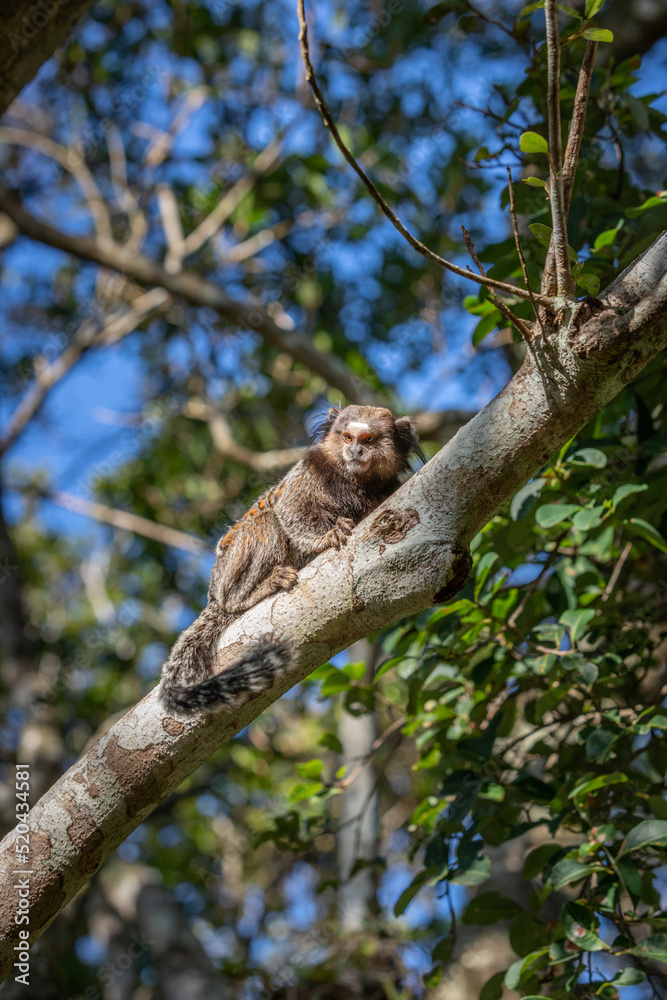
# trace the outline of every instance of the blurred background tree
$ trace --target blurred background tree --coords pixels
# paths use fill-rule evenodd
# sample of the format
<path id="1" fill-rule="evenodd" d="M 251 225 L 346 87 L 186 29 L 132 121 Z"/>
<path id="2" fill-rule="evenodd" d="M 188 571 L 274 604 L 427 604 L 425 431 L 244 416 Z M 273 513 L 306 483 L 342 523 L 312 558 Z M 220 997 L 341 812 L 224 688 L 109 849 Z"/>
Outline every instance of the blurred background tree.
<path id="1" fill-rule="evenodd" d="M 35 800 L 109 722 L 154 685 L 170 642 L 203 605 L 214 541 L 295 458 L 310 420 L 327 402 L 372 397 L 417 417 L 431 453 L 502 386 L 521 362 L 523 347 L 488 298 L 414 253 L 381 215 L 328 139 L 303 81 L 292 2 L 129 3 L 101 0 L 9 109 L 0 128 L 4 195 L 29 214 L 23 226 L 2 215 L 2 518 L 0 522 L 0 587 L 4 762 L 30 762 Z M 659 978 L 667 957 L 664 908 L 665 780 L 665 448 L 664 358 L 659 358 L 477 538 L 475 575 L 458 601 L 359 644 L 276 704 L 147 820 L 49 929 L 33 952 L 32 986 L 3 985 L 3 995 L 45 998 L 300 997 L 444 998 L 482 998 L 535 994 L 640 998 L 666 995 Z M 404 221 L 431 248 L 465 266 L 460 226 L 467 227 L 491 276 L 521 280 L 508 217 L 506 163 L 512 168 L 528 271 L 536 288 L 544 259 L 544 164 L 519 153 L 520 132 L 543 127 L 545 81 L 540 4 L 371 2 L 313 5 L 312 49 L 320 81 L 346 140 Z M 568 234 L 593 294 L 644 249 L 667 224 L 664 80 L 665 5 L 608 0 L 596 21 L 616 34 L 600 51 Z M 563 50 L 563 114 L 568 119 L 584 42 L 575 38 Z M 620 841 L 639 821 L 659 823 L 624 865 Z M 562 17 L 563 40 L 577 33 L 583 2 Z M 111 240 L 124 247 L 123 267 L 102 266 Z M 6 829 L 14 823 L 13 782 L 1 802 Z M 631 953 L 648 934 L 654 951 Z M 622 966 L 627 981 L 605 986 Z"/>

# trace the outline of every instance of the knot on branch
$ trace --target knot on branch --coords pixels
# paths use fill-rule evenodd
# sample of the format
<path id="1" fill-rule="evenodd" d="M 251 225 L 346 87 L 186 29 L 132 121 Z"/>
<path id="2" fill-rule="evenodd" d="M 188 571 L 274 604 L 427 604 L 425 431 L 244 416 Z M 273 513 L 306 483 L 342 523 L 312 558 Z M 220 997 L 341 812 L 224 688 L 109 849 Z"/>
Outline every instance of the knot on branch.
<path id="1" fill-rule="evenodd" d="M 395 544 L 403 540 L 410 529 L 420 521 L 419 513 L 413 508 L 407 508 L 403 510 L 384 510 L 371 522 L 370 531 L 371 536 L 378 536 L 387 544 Z"/>
<path id="2" fill-rule="evenodd" d="M 444 556 L 444 565 L 443 584 L 433 597 L 433 604 L 441 604 L 453 597 L 461 590 L 469 578 L 472 567 L 472 558 L 469 548 L 463 544 L 456 543 L 448 548 Z"/>

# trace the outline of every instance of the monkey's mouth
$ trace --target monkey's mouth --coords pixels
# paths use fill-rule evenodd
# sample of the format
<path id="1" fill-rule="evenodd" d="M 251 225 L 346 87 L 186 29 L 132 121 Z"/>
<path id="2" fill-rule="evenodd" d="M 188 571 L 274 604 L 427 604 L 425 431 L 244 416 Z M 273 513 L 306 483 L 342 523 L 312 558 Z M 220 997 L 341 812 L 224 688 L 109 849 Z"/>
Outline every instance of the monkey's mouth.
<path id="1" fill-rule="evenodd" d="M 369 457 L 361 456 L 354 456 L 344 455 L 345 464 L 352 469 L 362 469 L 369 465 L 371 461 Z"/>

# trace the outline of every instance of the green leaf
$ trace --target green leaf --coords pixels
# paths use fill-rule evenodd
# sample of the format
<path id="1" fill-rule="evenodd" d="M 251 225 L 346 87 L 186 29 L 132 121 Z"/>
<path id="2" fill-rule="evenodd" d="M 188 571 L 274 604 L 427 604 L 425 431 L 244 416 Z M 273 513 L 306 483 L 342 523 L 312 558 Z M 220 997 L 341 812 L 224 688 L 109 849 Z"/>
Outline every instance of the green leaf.
<path id="1" fill-rule="evenodd" d="M 604 452 L 596 448 L 586 448 L 578 449 L 568 460 L 570 464 L 581 466 L 590 466 L 599 469 L 604 468 L 607 464 L 607 457 Z"/>
<path id="2" fill-rule="evenodd" d="M 548 153 L 548 144 L 546 139 L 538 133 L 531 131 L 522 133 L 520 139 L 520 151 L 527 153 Z"/>
<path id="3" fill-rule="evenodd" d="M 565 503 L 561 504 L 555 503 L 549 503 L 538 508 L 536 512 L 535 519 L 538 525 L 543 528 L 548 528 L 556 525 L 571 518 L 574 513 L 581 509 L 580 505 L 571 504 Z"/>
<path id="4" fill-rule="evenodd" d="M 334 734 L 330 732 L 325 732 L 319 740 L 319 744 L 337 753 L 343 753 L 343 747 L 339 738 Z"/>
<path id="5" fill-rule="evenodd" d="M 290 802 L 295 802 L 302 801 L 315 795 L 322 791 L 324 787 L 322 783 L 317 781 L 298 784 L 291 789 L 289 796 Z"/>
<path id="6" fill-rule="evenodd" d="M 617 731 L 607 728 L 602 727 L 594 730 L 589 737 L 586 744 L 586 754 L 589 759 L 599 762 L 604 762 L 610 758 L 612 745 L 616 742 L 620 735 Z"/>
<path id="7" fill-rule="evenodd" d="M 629 832 L 619 852 L 618 857 L 645 846 L 667 846 L 667 821 L 652 819 L 641 822 Z"/>
<path id="8" fill-rule="evenodd" d="M 598 926 L 598 921 L 593 912 L 581 904 L 571 902 L 564 905 L 561 911 L 561 920 L 567 938 L 583 950 L 594 951 L 609 950 L 609 946 L 602 941 L 595 932 Z"/>
<path id="9" fill-rule="evenodd" d="M 474 329 L 472 337 L 472 343 L 474 347 L 478 346 L 481 341 L 497 327 L 502 319 L 501 313 L 495 310 L 482 318 Z"/>
<path id="10" fill-rule="evenodd" d="M 542 874 L 551 859 L 564 850 L 562 846 L 556 843 L 547 843 L 539 846 L 530 851 L 526 857 L 523 865 L 522 878 L 528 880 Z"/>
<path id="11" fill-rule="evenodd" d="M 349 690 L 351 684 L 350 679 L 337 668 L 333 668 L 323 681 L 321 689 L 321 697 L 330 697 L 341 692 Z"/>
<path id="12" fill-rule="evenodd" d="M 600 289 L 600 277 L 589 272 L 582 272 L 577 278 L 576 283 L 583 288 L 589 295 L 596 296 Z"/>
<path id="13" fill-rule="evenodd" d="M 531 481 L 519 490 L 510 503 L 510 516 L 514 522 L 519 519 L 520 513 L 525 501 L 540 494 L 542 489 L 547 481 L 545 478 L 538 478 Z"/>
<path id="14" fill-rule="evenodd" d="M 589 28 L 583 31 L 583 37 L 591 41 L 595 41 L 605 43 L 611 43 L 615 39 L 613 34 L 609 29 Z"/>
<path id="15" fill-rule="evenodd" d="M 530 230 L 536 238 L 544 247 L 548 248 L 549 246 L 552 230 L 550 227 L 539 223 L 534 223 L 529 225 Z"/>
<path id="16" fill-rule="evenodd" d="M 475 858 L 466 864 L 465 868 L 460 868 L 451 876 L 450 881 L 460 885 L 472 886 L 480 884 L 488 880 L 491 876 L 491 863 L 489 858 L 484 856 L 480 858 Z"/>
<path id="17" fill-rule="evenodd" d="M 638 985 L 645 981 L 646 977 L 645 973 L 639 969 L 628 966 L 617 973 L 608 983 L 616 987 L 621 987 L 625 986 Z"/>
<path id="18" fill-rule="evenodd" d="M 429 869 L 424 869 L 416 875 L 412 882 L 401 894 L 394 907 L 394 912 L 395 916 L 399 916 L 403 914 L 409 904 L 414 898 L 419 890 L 433 876 L 433 871 Z"/>
<path id="19" fill-rule="evenodd" d="M 606 230 L 599 234 L 594 243 L 593 246 L 594 251 L 598 251 L 604 248 L 604 247 L 613 245 L 619 233 L 619 228 L 612 229 Z"/>
<path id="20" fill-rule="evenodd" d="M 505 986 L 509 989 L 515 989 L 519 986 L 523 974 L 531 965 L 547 954 L 548 948 L 541 948 L 517 960 L 511 965 L 505 974 L 504 981 Z"/>
<path id="21" fill-rule="evenodd" d="M 573 799 L 587 794 L 598 789 L 609 785 L 623 783 L 629 781 L 628 775 L 620 772 L 616 772 L 605 775 L 602 775 L 589 780 L 582 781 L 569 793 L 568 798 Z"/>
<path id="22" fill-rule="evenodd" d="M 479 894 L 473 898 L 464 910 L 462 918 L 463 922 L 469 924 L 491 924 L 501 920 L 510 919 L 523 911 L 520 905 L 513 900 L 497 891 L 493 890 Z"/>
<path id="23" fill-rule="evenodd" d="M 583 609 L 569 610 L 564 612 L 559 619 L 560 623 L 569 628 L 570 632 L 570 636 L 573 643 L 577 642 L 585 633 L 587 625 L 595 616 L 595 610 L 590 609 Z"/>
<path id="24" fill-rule="evenodd" d="M 522 183 L 526 184 L 533 187 L 539 187 L 548 190 L 548 186 L 547 182 L 543 179 L 535 176 L 530 176 L 522 179 Z"/>
<path id="25" fill-rule="evenodd" d="M 660 551 L 667 554 L 667 543 L 662 536 L 653 525 L 642 519 L 638 518 L 631 518 L 623 521 L 623 524 L 631 531 L 649 542 Z"/>
<path id="26" fill-rule="evenodd" d="M 553 866 L 546 881 L 555 890 L 559 890 L 568 884 L 582 880 L 585 877 L 595 871 L 600 870 L 600 866 L 591 864 L 583 864 L 575 859 L 566 858 Z"/>
<path id="27" fill-rule="evenodd" d="M 639 206 L 633 207 L 626 209 L 625 213 L 628 217 L 633 218 L 650 209 L 660 206 L 664 206 L 667 202 L 667 195 L 656 195 L 650 197 Z"/>
<path id="28" fill-rule="evenodd" d="M 618 487 L 614 493 L 611 502 L 613 510 L 627 497 L 633 494 L 645 491 L 648 489 L 648 485 L 644 483 L 625 483 Z"/>
<path id="29" fill-rule="evenodd" d="M 304 763 L 297 763 L 296 768 L 301 777 L 305 778 L 316 779 L 321 775 L 323 768 L 323 764 L 322 760 L 316 758 Z"/>
<path id="30" fill-rule="evenodd" d="M 603 7 L 605 0 L 586 0 L 585 11 L 585 17 L 587 20 L 593 18 L 599 11 Z"/>
<path id="31" fill-rule="evenodd" d="M 584 531 L 589 531 L 599 526 L 602 522 L 605 511 L 603 506 L 599 506 L 591 508 L 586 508 L 577 512 L 572 519 L 572 523 L 577 530 Z"/>
<path id="32" fill-rule="evenodd" d="M 627 949 L 628 954 L 640 956 L 644 958 L 663 962 L 667 962 L 667 934 L 658 934 L 644 938 L 637 946 Z"/>
<path id="33" fill-rule="evenodd" d="M 504 972 L 498 972 L 493 975 L 484 985 L 479 995 L 479 1000 L 501 1000 L 504 991 L 503 988 Z"/>

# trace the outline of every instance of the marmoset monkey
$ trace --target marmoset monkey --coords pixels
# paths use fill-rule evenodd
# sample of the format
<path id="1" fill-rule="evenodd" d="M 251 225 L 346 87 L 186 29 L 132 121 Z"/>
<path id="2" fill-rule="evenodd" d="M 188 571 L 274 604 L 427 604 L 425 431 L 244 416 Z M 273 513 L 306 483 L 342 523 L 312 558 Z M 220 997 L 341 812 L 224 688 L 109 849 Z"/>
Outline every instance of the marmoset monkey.
<path id="1" fill-rule="evenodd" d="M 251 508 L 218 542 L 208 593 L 208 604 L 192 625 L 179 635 L 163 668 L 160 695 L 166 709 L 179 713 L 238 707 L 251 695 L 269 687 L 290 662 L 288 644 L 266 637 L 243 658 L 216 675 L 211 672 L 222 633 L 236 618 L 271 594 L 294 587 L 299 570 L 322 551 L 343 546 L 354 527 L 397 489 L 409 467 L 411 453 L 425 459 L 409 417 L 395 418 L 388 409 L 355 405 L 328 410 L 310 447 L 280 483 L 266 491 Z"/>

